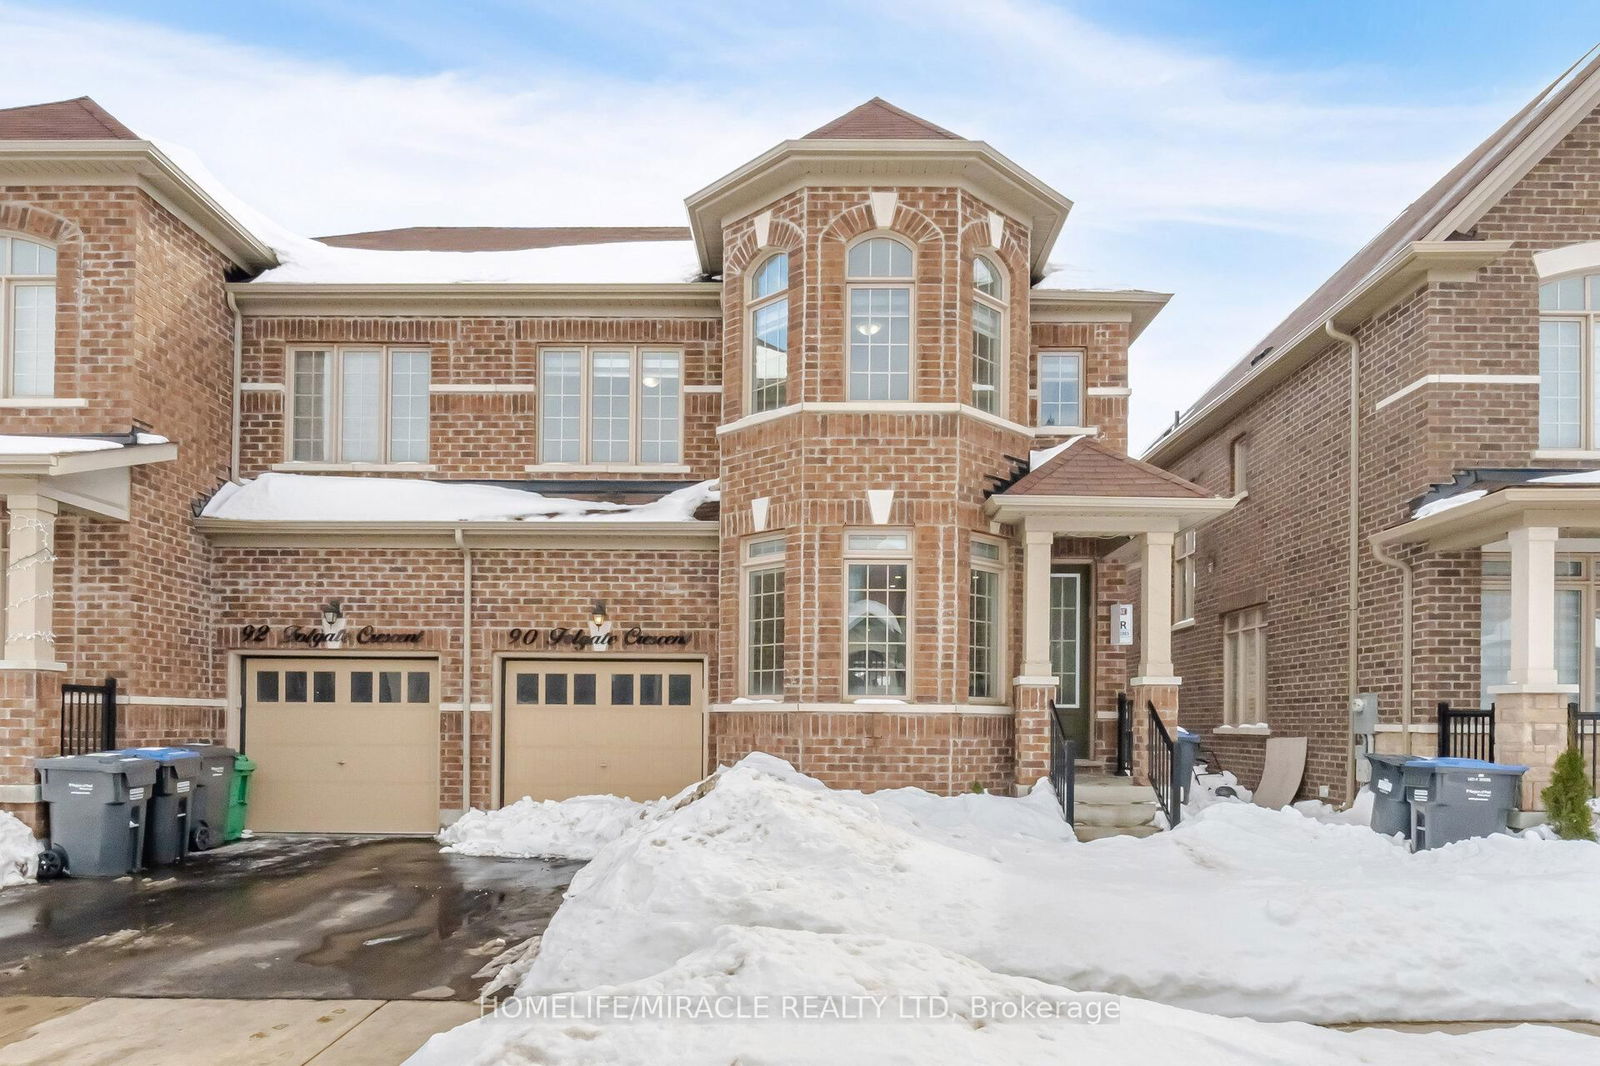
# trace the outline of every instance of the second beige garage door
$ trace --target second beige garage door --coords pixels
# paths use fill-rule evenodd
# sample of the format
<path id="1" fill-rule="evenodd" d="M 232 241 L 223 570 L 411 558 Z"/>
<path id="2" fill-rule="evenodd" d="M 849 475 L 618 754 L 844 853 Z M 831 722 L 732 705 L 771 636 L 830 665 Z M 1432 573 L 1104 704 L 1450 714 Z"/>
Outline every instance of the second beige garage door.
<path id="1" fill-rule="evenodd" d="M 507 804 L 525 796 L 557 800 L 585 794 L 617 794 L 645 801 L 673 794 L 703 776 L 703 669 L 699 661 L 607 660 L 599 653 L 587 659 L 508 661 L 503 691 L 502 796 Z"/>
<path id="2" fill-rule="evenodd" d="M 327 658 L 311 659 L 262 658 L 246 660 L 242 739 L 245 752 L 258 765 L 251 782 L 248 825 L 256 831 L 348 833 L 432 833 L 438 829 L 440 737 L 436 662 L 427 660 Z"/>

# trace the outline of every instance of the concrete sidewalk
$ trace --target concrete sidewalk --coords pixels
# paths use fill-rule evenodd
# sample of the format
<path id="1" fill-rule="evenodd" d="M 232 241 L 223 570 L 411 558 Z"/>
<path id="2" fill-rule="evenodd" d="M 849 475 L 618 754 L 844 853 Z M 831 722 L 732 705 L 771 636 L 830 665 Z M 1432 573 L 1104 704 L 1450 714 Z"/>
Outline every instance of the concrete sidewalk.
<path id="1" fill-rule="evenodd" d="M 480 1016 L 474 1002 L 348 1000 L 93 999 L 62 997 L 0 997 L 0 1066 L 216 1066 L 397 1066 L 432 1035 Z"/>

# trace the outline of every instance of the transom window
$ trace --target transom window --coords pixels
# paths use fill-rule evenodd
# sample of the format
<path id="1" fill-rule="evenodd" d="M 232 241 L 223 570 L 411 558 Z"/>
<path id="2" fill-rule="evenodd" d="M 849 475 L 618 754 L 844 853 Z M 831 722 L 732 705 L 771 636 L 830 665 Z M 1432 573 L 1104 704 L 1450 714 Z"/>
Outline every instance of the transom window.
<path id="1" fill-rule="evenodd" d="M 852 246 L 847 255 L 847 300 L 849 308 L 848 399 L 858 401 L 909 401 L 911 397 L 911 316 L 913 261 L 911 250 L 900 241 L 886 237 L 873 237 Z"/>
<path id="2" fill-rule="evenodd" d="M 1600 379 L 1595 372 L 1596 333 L 1600 328 L 1600 274 L 1562 278 L 1539 285 L 1540 326 L 1540 447 L 1552 449 L 1592 449 L 1600 447 Z"/>
<path id="3" fill-rule="evenodd" d="M 751 387 L 751 412 L 758 412 L 775 409 L 786 404 L 789 316 L 788 279 L 789 257 L 780 253 L 769 257 L 751 279 L 751 326 L 752 347 L 750 363 Z"/>
<path id="4" fill-rule="evenodd" d="M 973 261 L 974 297 L 972 316 L 972 405 L 991 414 L 1000 412 L 1005 352 L 1005 310 L 1003 277 L 987 258 L 980 256 Z"/>
<path id="5" fill-rule="evenodd" d="M 904 697 L 908 692 L 908 617 L 911 535 L 906 532 L 854 532 L 845 536 L 846 586 L 845 650 L 846 660 L 846 695 L 853 697 Z"/>
<path id="6" fill-rule="evenodd" d="M 544 349 L 540 354 L 540 418 L 541 462 L 549 464 L 670 465 L 680 463 L 682 448 L 682 355 L 680 351 L 606 347 Z"/>
<path id="7" fill-rule="evenodd" d="M 51 397 L 55 392 L 56 252 L 52 247 L 19 237 L 0 236 L 0 395 L 19 397 Z"/>
<path id="8" fill-rule="evenodd" d="M 1250 725 L 1263 723 L 1265 718 L 1266 666 L 1266 608 L 1258 606 L 1230 613 L 1223 617 L 1224 643 L 1224 724 L 1235 725 Z"/>
<path id="9" fill-rule="evenodd" d="M 428 459 L 430 352 L 420 349 L 367 347 L 301 348 L 291 352 L 291 426 L 290 459 L 299 462 L 363 463 L 422 463 Z"/>
<path id="10" fill-rule="evenodd" d="M 1079 352 L 1043 352 L 1038 356 L 1039 426 L 1078 427 L 1083 425 L 1082 404 L 1082 368 L 1083 354 Z"/>
<path id="11" fill-rule="evenodd" d="M 787 538 L 781 536 L 769 536 L 746 541 L 744 576 L 746 624 L 745 655 L 745 692 L 751 696 L 782 696 L 784 691 L 785 612 L 785 582 L 784 559 Z"/>
<path id="12" fill-rule="evenodd" d="M 978 702 L 1000 699 L 1000 648 L 1002 569 L 1003 552 L 999 544 L 994 541 L 975 539 L 971 547 L 971 572 L 969 586 L 969 698 Z"/>

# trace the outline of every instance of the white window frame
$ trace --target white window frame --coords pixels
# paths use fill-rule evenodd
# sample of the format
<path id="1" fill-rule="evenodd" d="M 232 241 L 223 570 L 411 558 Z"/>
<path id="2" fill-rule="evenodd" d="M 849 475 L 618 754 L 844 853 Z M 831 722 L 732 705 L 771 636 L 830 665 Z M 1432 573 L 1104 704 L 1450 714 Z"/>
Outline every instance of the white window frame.
<path id="1" fill-rule="evenodd" d="M 537 354 L 538 391 L 539 399 L 536 412 L 540 468 L 641 468 L 670 470 L 684 466 L 686 363 L 683 349 L 671 346 L 615 344 L 551 344 L 540 347 Z M 593 456 L 592 378 L 592 360 L 594 355 L 629 354 L 629 443 L 627 459 L 594 460 Z M 579 357 L 579 447 L 577 461 L 546 458 L 545 403 L 549 394 L 545 379 L 546 356 L 553 353 L 577 353 Z M 641 458 L 643 438 L 643 365 L 646 357 L 668 354 L 677 360 L 678 377 L 675 457 L 669 460 L 645 460 Z"/>
<path id="2" fill-rule="evenodd" d="M 1003 418 L 1007 416 L 1007 370 L 1009 360 L 1007 298 L 1009 294 L 1007 279 L 993 255 L 980 253 L 973 259 L 973 318 L 971 328 L 972 359 L 969 385 L 971 406 Z M 985 407 L 980 401 L 980 393 L 977 380 L 977 350 L 979 333 L 977 323 L 977 310 L 980 306 L 995 313 L 997 324 L 996 345 L 990 407 Z M 996 280 L 999 290 L 998 297 L 982 292 L 976 284 L 976 264 L 980 260 L 986 264 Z"/>
<path id="3" fill-rule="evenodd" d="M 1267 615 L 1265 605 L 1257 605 L 1223 615 L 1224 705 L 1224 724 L 1230 726 L 1253 725 L 1266 721 L 1267 659 Z M 1241 669 L 1248 659 L 1255 669 Z"/>
<path id="4" fill-rule="evenodd" d="M 1041 428 L 1060 429 L 1082 428 L 1085 417 L 1084 405 L 1086 390 L 1084 382 L 1086 369 L 1086 352 L 1081 349 L 1053 349 L 1039 351 L 1037 367 L 1038 391 L 1036 410 L 1036 426 Z M 1077 419 L 1073 422 L 1047 423 L 1045 413 L 1046 400 L 1045 383 L 1045 366 L 1048 361 L 1057 358 L 1075 360 L 1077 367 Z"/>
<path id="5" fill-rule="evenodd" d="M 748 307 L 746 318 L 746 332 L 749 339 L 746 362 L 749 384 L 746 390 L 749 404 L 749 413 L 759 413 L 780 408 L 788 403 L 789 368 L 793 342 L 788 327 L 791 314 L 789 271 L 792 263 L 788 252 L 775 252 L 762 259 L 755 270 L 750 273 L 747 287 Z M 757 349 L 756 318 L 759 313 L 780 303 L 784 305 L 786 340 L 784 376 L 776 387 L 779 396 L 776 402 L 762 402 L 757 386 Z M 784 287 L 762 296 L 756 296 L 756 284 L 764 271 L 779 257 L 786 261 Z"/>
<path id="6" fill-rule="evenodd" d="M 783 534 L 761 534 L 746 539 L 741 548 L 740 595 L 740 693 L 748 698 L 781 700 L 785 696 L 787 683 L 785 646 L 787 602 L 786 560 L 787 556 L 787 537 Z M 758 575 L 777 573 L 780 583 L 777 593 L 785 611 L 778 619 L 780 638 L 777 645 L 778 661 L 778 691 L 759 691 L 753 681 L 755 646 L 751 629 L 754 623 L 752 579 Z"/>
<path id="7" fill-rule="evenodd" d="M 917 293 L 916 289 L 917 253 L 912 243 L 895 233 L 884 231 L 875 231 L 863 235 L 850 243 L 845 249 L 844 348 L 844 366 L 845 394 L 847 401 L 892 404 L 916 402 L 917 396 Z M 852 367 L 853 296 L 857 291 L 902 290 L 907 293 L 907 335 L 906 394 L 904 399 L 879 399 L 855 395 L 853 388 L 854 375 Z M 910 259 L 910 270 L 905 276 L 857 276 L 850 272 L 849 264 L 851 253 L 858 246 L 879 239 L 891 240 L 905 249 Z"/>
<path id="8" fill-rule="evenodd" d="M 973 703 L 990 704 L 1004 703 L 1008 696 L 1006 685 L 1007 672 L 1004 667 L 1006 651 L 1006 550 L 1004 542 L 994 538 L 974 536 L 971 551 L 971 575 L 982 573 L 991 576 L 995 583 L 990 621 L 990 643 L 989 694 L 980 696 L 973 693 L 973 682 L 979 675 L 976 665 L 976 631 L 979 621 L 976 616 L 974 579 L 969 576 L 968 631 L 968 700 Z"/>
<path id="9" fill-rule="evenodd" d="M 1553 628 L 1558 683 L 1578 685 L 1579 694 L 1573 697 L 1584 711 L 1600 708 L 1600 555 L 1563 553 L 1555 561 L 1555 616 Z M 1498 595 L 1508 617 L 1511 586 L 1509 555 L 1502 552 L 1484 552 L 1481 561 L 1480 615 L 1480 673 L 1481 705 L 1487 707 L 1496 701 L 1491 688 L 1508 683 L 1504 670 L 1495 676 L 1487 669 L 1491 645 L 1489 595 Z M 1501 633 L 1505 669 L 1509 669 L 1509 629 Z M 1576 604 L 1576 615 L 1563 620 L 1563 612 Z M 1572 644 L 1563 646 L 1563 634 L 1573 636 Z"/>
<path id="10" fill-rule="evenodd" d="M 58 312 L 58 249 L 54 244 L 29 235 L 0 230 L 0 397 L 21 399 L 38 398 L 53 398 L 56 394 L 57 361 L 55 319 Z M 50 371 L 47 391 L 19 391 L 16 386 L 16 322 L 12 319 L 18 291 L 24 289 L 48 289 L 50 293 L 49 323 Z M 51 271 L 43 273 L 24 274 L 11 272 L 11 241 L 22 241 L 46 250 L 50 253 Z"/>
<path id="11" fill-rule="evenodd" d="M 1196 600 L 1196 530 L 1190 529 L 1177 534 L 1173 547 L 1174 558 L 1172 572 L 1173 589 L 1172 596 L 1172 606 L 1175 624 L 1193 622 Z"/>
<path id="12" fill-rule="evenodd" d="M 1248 435 L 1241 435 L 1234 438 L 1230 444 L 1230 482 L 1231 494 L 1236 497 L 1246 496 L 1248 489 L 1249 461 L 1250 444 Z"/>
<path id="13" fill-rule="evenodd" d="M 1542 279 L 1539 288 L 1539 408 L 1537 432 L 1539 450 L 1600 450 L 1600 373 L 1596 367 L 1600 327 L 1600 274 L 1588 273 Z M 1546 404 L 1554 399 L 1548 389 L 1553 373 L 1545 368 L 1544 326 L 1548 323 L 1572 323 L 1578 332 L 1577 437 L 1576 441 L 1562 441 L 1546 437 Z M 1574 291 L 1577 305 L 1571 307 Z"/>
<path id="14" fill-rule="evenodd" d="M 909 702 L 915 690 L 915 613 L 914 532 L 906 528 L 884 527 L 853 527 L 845 530 L 842 536 L 842 561 L 840 577 L 841 599 L 841 696 L 847 702 L 878 699 L 901 699 Z M 901 643 L 905 646 L 904 691 L 900 693 L 851 693 L 850 688 L 850 569 L 852 564 L 904 566 L 905 576 L 905 613 Z M 865 544 L 866 538 L 897 539 L 899 543 Z"/>
<path id="15" fill-rule="evenodd" d="M 423 455 L 419 458 L 395 459 L 392 420 L 393 367 L 395 355 L 421 355 L 427 358 L 429 383 L 432 377 L 433 358 L 431 349 L 425 346 L 344 344 L 318 345 L 301 344 L 288 347 L 285 360 L 286 398 L 284 455 L 286 463 L 298 465 L 425 466 L 431 461 L 431 392 L 424 388 Z M 344 459 L 343 422 L 344 361 L 349 354 L 375 354 L 379 356 L 379 393 L 377 414 L 379 453 L 376 459 Z M 321 458 L 302 458 L 296 455 L 295 421 L 300 400 L 297 387 L 297 367 L 301 355 L 324 353 L 332 363 L 325 378 L 326 391 L 322 428 L 323 454 Z"/>

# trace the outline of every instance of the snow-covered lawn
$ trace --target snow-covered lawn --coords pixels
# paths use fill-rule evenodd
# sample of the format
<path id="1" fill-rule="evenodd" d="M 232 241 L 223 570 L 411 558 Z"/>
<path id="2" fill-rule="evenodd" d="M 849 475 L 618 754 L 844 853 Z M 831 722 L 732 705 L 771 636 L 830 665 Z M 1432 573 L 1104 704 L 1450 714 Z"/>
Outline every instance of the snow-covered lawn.
<path id="1" fill-rule="evenodd" d="M 9 813 L 0 811 L 0 888 L 33 881 L 35 875 L 37 858 L 42 846 L 27 825 Z"/>
<path id="2" fill-rule="evenodd" d="M 438 1037 L 414 1061 L 431 1065 L 462 1062 L 1020 1062 L 1096 1056 L 1129 1063 L 1181 1045 L 1189 1062 L 1465 1061 L 1600 1061 L 1600 1040 L 1546 1029 L 1436 1038 L 1380 1032 L 1349 1034 L 1278 1022 L 1600 1018 L 1600 846 L 1505 837 L 1470 842 L 1416 855 L 1365 828 L 1237 803 L 1215 803 L 1155 838 L 1075 843 L 1043 788 L 1026 798 L 833 791 L 770 757 L 755 756 L 719 774 L 710 790 L 628 812 L 623 829 L 575 879 L 517 990 L 522 997 L 566 993 L 781 995 L 938 992 L 956 997 L 1060 998 L 1081 991 L 1128 995 L 1121 1024 L 1093 1026 L 1050 1020 L 984 1021 L 958 1009 L 952 1018 L 919 1022 L 670 1022 L 675 1058 L 662 1058 L 666 1022 L 584 1022 L 498 1018 Z M 548 820 L 553 807 L 529 804 L 521 817 Z"/>

